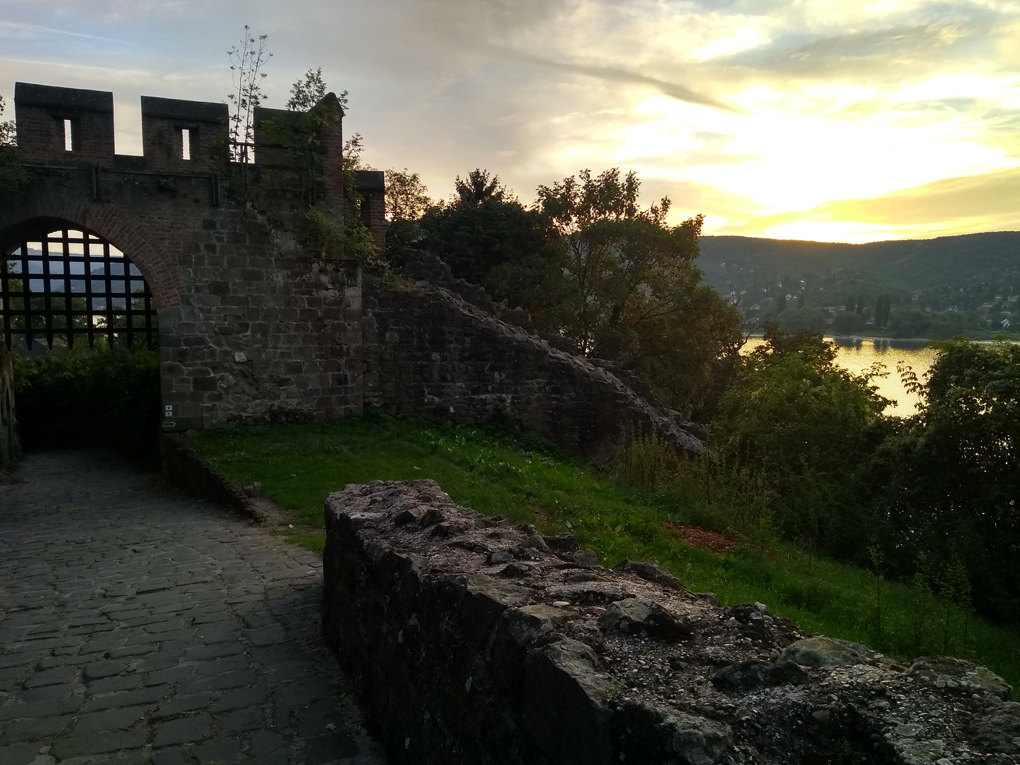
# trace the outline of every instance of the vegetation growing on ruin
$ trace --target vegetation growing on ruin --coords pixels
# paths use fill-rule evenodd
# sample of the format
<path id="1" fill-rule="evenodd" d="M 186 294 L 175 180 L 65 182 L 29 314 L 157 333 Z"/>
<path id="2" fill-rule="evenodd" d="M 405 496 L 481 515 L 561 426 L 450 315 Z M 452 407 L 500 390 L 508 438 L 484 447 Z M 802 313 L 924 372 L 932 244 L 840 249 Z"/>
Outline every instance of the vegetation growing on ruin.
<path id="1" fill-rule="evenodd" d="M 500 514 L 515 522 L 533 522 L 544 532 L 572 531 L 610 567 L 625 558 L 657 560 L 695 591 L 713 591 L 727 604 L 758 601 L 807 630 L 862 642 L 901 658 L 944 652 L 983 662 L 1014 684 L 1020 683 L 1020 634 L 1015 630 L 990 624 L 962 606 L 943 567 L 928 563 L 910 583 L 889 583 L 879 562 L 877 571 L 823 559 L 777 539 L 770 512 L 772 489 L 750 474 L 719 465 L 681 460 L 667 446 L 645 441 L 603 456 L 600 461 L 579 461 L 534 437 L 432 422 L 398 420 L 376 413 L 340 422 L 277 426 L 225 426 L 201 433 L 192 444 L 236 483 L 261 482 L 263 493 L 290 512 L 288 538 L 314 550 L 323 549 L 322 505 L 327 494 L 353 482 L 434 478 L 455 501 L 487 514 Z M 733 534 L 743 542 L 735 551 L 719 554 L 684 543 L 667 523 L 692 524 Z"/>

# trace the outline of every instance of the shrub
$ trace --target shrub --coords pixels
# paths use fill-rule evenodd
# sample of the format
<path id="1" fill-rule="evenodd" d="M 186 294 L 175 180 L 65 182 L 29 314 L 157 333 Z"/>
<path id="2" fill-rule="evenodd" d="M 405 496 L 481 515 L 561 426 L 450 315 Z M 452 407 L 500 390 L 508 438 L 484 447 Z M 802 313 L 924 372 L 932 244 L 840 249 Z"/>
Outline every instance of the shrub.
<path id="1" fill-rule="evenodd" d="M 159 361 L 157 352 L 146 349 L 109 348 L 99 347 L 92 352 L 81 344 L 72 350 L 56 350 L 30 358 L 15 356 L 15 398 L 21 438 L 24 446 L 30 448 L 103 444 L 154 454 L 158 444 L 160 395 Z"/>

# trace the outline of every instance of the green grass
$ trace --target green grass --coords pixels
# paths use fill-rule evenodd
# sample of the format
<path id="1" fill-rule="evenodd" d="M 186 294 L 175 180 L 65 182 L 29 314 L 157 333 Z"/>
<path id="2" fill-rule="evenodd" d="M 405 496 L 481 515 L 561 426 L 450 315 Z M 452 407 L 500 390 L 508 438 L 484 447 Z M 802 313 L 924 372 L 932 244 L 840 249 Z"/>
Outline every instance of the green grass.
<path id="1" fill-rule="evenodd" d="M 328 494 L 354 482 L 433 478 L 456 502 L 489 515 L 501 514 L 514 523 L 534 522 L 545 534 L 570 530 L 610 568 L 624 558 L 655 560 L 678 576 L 693 591 L 712 591 L 725 603 L 760 602 L 805 630 L 868 644 L 892 656 L 907 660 L 917 655 L 948 653 L 984 663 L 1016 687 L 1020 687 L 1020 634 L 948 605 L 919 588 L 879 581 L 871 572 L 811 556 L 789 545 L 774 543 L 762 552 L 747 547 L 722 556 L 684 544 L 662 528 L 662 521 L 714 525 L 702 509 L 667 496 L 612 484 L 591 465 L 564 454 L 536 438 L 422 421 L 398 420 L 377 414 L 338 422 L 269 426 L 232 426 L 207 430 L 193 440 L 194 447 L 237 484 L 260 481 L 265 495 L 292 513 L 290 540 L 318 552 L 324 544 L 323 503 Z"/>

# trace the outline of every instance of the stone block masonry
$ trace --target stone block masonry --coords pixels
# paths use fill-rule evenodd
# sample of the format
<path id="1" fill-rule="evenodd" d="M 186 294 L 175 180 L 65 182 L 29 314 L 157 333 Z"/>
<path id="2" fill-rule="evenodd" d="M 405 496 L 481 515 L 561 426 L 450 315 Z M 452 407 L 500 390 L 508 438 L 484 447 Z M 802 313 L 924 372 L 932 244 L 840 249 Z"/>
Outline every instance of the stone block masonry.
<path id="1" fill-rule="evenodd" d="M 455 505 L 434 481 L 353 485 L 327 498 L 323 618 L 327 640 L 352 679 L 361 706 L 393 763 L 432 763 L 598 765 L 621 763 L 700 765 L 784 765 L 851 762 L 904 765 L 980 762 L 1007 765 L 1020 759 L 1020 705 L 1009 701 L 1010 687 L 985 668 L 957 659 L 923 658 L 906 667 L 860 645 L 822 637 L 806 637 L 758 603 L 721 608 L 712 596 L 694 594 L 654 563 L 623 561 L 611 572 L 569 534 L 541 537 L 533 527 L 515 527 Z"/>
<path id="2" fill-rule="evenodd" d="M 404 287 L 368 279 L 364 289 L 363 353 L 365 362 L 364 402 L 399 415 L 422 415 L 474 422 L 502 419 L 541 434 L 558 445 L 576 451 L 592 450 L 607 442 L 635 435 L 647 435 L 654 431 L 683 450 L 698 451 L 701 442 L 677 416 L 649 395 L 642 395 L 611 370 L 554 347 L 540 337 L 500 319 L 442 287 L 422 282 Z"/>

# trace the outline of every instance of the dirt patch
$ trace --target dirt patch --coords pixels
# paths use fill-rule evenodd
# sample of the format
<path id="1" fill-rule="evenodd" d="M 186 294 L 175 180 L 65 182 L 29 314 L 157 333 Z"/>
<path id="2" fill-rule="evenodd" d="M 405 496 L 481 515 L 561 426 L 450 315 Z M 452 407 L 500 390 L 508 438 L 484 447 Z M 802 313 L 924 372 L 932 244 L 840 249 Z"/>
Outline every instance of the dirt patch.
<path id="1" fill-rule="evenodd" d="M 717 554 L 722 554 L 731 552 L 739 547 L 739 540 L 734 536 L 708 530 L 689 524 L 681 524 L 673 522 L 663 522 L 663 527 L 689 544 L 706 549 Z"/>

